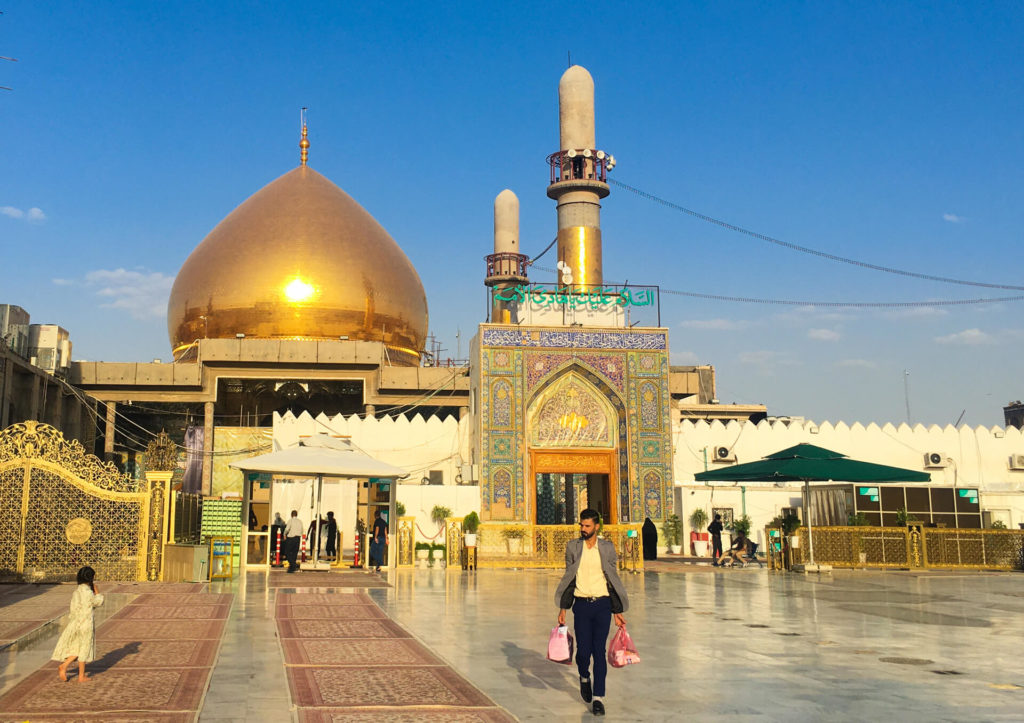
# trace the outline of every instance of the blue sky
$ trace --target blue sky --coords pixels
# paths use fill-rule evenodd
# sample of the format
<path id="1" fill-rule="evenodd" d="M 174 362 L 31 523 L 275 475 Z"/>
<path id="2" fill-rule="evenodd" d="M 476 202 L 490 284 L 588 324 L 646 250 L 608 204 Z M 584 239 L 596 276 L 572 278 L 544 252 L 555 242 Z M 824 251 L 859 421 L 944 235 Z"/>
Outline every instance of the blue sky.
<path id="1" fill-rule="evenodd" d="M 1024 221 L 1024 70 L 1018 40 L 1024 36 L 1024 10 L 1015 3 L 645 3 L 262 3 L 41 3 L 13 0 L 0 17 L 0 53 L 20 61 L 0 63 L 0 118 L 0 302 L 21 304 L 37 322 L 59 322 L 71 331 L 77 359 L 170 360 L 164 312 L 171 280 L 190 251 L 236 204 L 298 163 L 298 108 L 310 106 L 311 165 L 346 190 L 384 225 L 417 267 L 427 292 L 433 331 L 455 357 L 457 329 L 463 356 L 485 309 L 482 257 L 492 249 L 492 198 L 508 186 L 521 198 L 522 251 L 534 256 L 555 236 L 554 203 L 546 198 L 546 155 L 558 149 L 557 84 L 569 53 L 595 77 L 598 145 L 618 158 L 613 178 L 695 210 L 786 241 L 881 265 L 977 281 L 1024 285 L 1019 272 Z M 941 423 L 1002 424 L 1001 406 L 1024 395 L 1019 368 L 1024 349 L 1022 302 L 930 310 L 792 308 L 696 300 L 663 293 L 661 310 L 676 363 L 714 364 L 721 402 L 766 403 L 771 413 L 850 421 L 905 421 L 904 369 L 914 422 Z M 605 279 L 711 294 L 820 301 L 902 301 L 980 298 L 1024 293 L 935 283 L 860 269 L 789 251 L 707 224 L 615 188 L 603 207 Z"/>

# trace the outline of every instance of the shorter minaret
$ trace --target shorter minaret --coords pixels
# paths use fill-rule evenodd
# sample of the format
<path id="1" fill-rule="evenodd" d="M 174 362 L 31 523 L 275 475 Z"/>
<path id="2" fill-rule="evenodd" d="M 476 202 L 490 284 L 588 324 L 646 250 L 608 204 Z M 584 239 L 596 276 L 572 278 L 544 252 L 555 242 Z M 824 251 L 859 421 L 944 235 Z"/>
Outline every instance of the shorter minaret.
<path id="1" fill-rule="evenodd" d="M 588 287 L 601 286 L 603 282 L 602 263 L 602 244 L 600 222 L 600 199 L 609 195 L 610 189 L 606 182 L 607 171 L 614 167 L 614 158 L 596 148 L 593 78 L 585 68 L 575 65 L 564 72 L 559 83 L 560 150 L 547 157 L 552 170 L 547 195 L 557 201 L 558 286 L 570 286 L 575 290 L 586 291 Z"/>
<path id="2" fill-rule="evenodd" d="M 519 201 L 515 193 L 506 188 L 496 196 L 494 203 L 494 253 L 485 257 L 487 264 L 487 273 L 485 284 L 490 287 L 492 295 L 490 321 L 494 323 L 517 323 L 518 303 L 510 299 L 515 286 L 528 283 L 526 267 L 529 257 L 519 253 Z"/>

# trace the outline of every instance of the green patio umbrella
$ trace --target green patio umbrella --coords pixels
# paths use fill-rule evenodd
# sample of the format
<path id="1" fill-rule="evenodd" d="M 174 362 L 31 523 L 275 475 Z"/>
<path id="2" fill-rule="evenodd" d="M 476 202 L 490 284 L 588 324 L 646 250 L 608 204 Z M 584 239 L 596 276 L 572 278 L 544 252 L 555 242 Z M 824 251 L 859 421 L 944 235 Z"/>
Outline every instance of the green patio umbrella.
<path id="1" fill-rule="evenodd" d="M 840 453 L 810 444 L 802 443 L 772 454 L 758 461 L 728 466 L 695 474 L 695 481 L 752 482 L 768 483 L 787 482 L 804 482 L 804 507 L 807 520 L 810 564 L 814 564 L 809 507 L 809 483 L 813 481 L 864 483 L 927 482 L 931 475 L 919 471 L 851 459 Z"/>

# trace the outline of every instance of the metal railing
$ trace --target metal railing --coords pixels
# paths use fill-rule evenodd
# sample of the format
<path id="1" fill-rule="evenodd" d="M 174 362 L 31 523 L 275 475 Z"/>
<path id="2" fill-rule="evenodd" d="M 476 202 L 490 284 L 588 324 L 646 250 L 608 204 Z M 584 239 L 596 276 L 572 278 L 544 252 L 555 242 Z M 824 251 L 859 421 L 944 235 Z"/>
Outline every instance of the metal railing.
<path id="1" fill-rule="evenodd" d="M 477 565 L 481 568 L 562 568 L 565 563 L 565 549 L 568 541 L 579 536 L 578 525 L 541 525 L 486 523 L 477 528 Z M 639 525 L 604 525 L 599 533 L 614 544 L 618 555 L 618 565 L 620 570 L 643 571 L 643 552 Z"/>
<path id="2" fill-rule="evenodd" d="M 564 181 L 581 180 L 598 181 L 602 183 L 607 183 L 607 173 L 609 169 L 610 157 L 603 152 L 596 149 L 574 149 L 570 150 L 561 150 L 551 154 L 547 158 L 550 168 L 550 184 Z"/>
<path id="3" fill-rule="evenodd" d="M 486 268 L 486 279 L 501 278 L 517 278 L 525 280 L 528 275 L 529 258 L 527 255 L 509 252 L 501 252 L 485 256 Z"/>
<path id="4" fill-rule="evenodd" d="M 1001 570 L 1024 570 L 1024 531 L 991 529 L 931 528 L 911 525 L 906 527 L 881 527 L 859 526 L 815 527 L 812 532 L 815 562 L 841 568 L 875 567 L 892 568 L 947 568 Z M 809 561 L 807 528 L 801 527 L 794 534 L 798 541 L 795 545 L 766 529 L 766 538 L 773 541 L 783 539 L 782 548 L 772 556 L 773 566 L 805 563 Z"/>

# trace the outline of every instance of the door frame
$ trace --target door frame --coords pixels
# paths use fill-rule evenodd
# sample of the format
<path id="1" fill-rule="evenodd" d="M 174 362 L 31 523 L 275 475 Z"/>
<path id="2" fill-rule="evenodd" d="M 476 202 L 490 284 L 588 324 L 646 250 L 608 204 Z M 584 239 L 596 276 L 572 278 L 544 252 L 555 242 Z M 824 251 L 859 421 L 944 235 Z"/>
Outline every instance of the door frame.
<path id="1" fill-rule="evenodd" d="M 607 492 L 610 521 L 604 519 L 603 524 L 615 524 L 618 519 L 617 499 L 618 479 L 618 448 L 550 448 L 540 449 L 530 448 L 529 453 L 529 470 L 528 485 L 531 510 L 530 517 L 532 524 L 537 524 L 536 493 L 536 475 L 546 473 L 606 474 L 608 478 L 608 488 Z"/>

